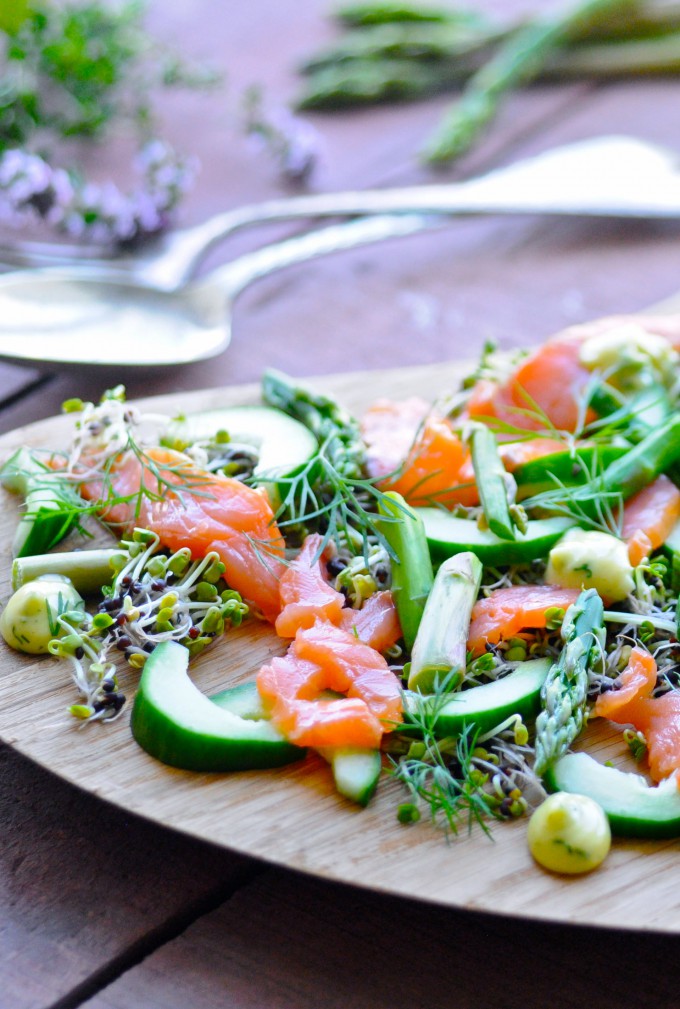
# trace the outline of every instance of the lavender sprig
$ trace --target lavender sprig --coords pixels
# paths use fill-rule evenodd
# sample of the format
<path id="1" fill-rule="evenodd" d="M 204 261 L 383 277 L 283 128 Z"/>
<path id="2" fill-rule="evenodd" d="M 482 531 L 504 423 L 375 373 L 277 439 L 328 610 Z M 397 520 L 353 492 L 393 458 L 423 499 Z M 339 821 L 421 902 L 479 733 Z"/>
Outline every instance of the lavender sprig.
<path id="1" fill-rule="evenodd" d="M 136 167 L 143 177 L 139 186 L 125 194 L 113 181 L 98 185 L 80 180 L 62 168 L 52 166 L 42 157 L 16 148 L 5 151 L 0 157 L 0 223 L 17 228 L 36 221 L 41 221 L 74 238 L 114 244 L 131 245 L 157 233 L 167 226 L 171 213 L 192 185 L 198 166 L 195 159 L 182 158 L 161 140 L 154 140 L 144 146 L 138 156 Z"/>

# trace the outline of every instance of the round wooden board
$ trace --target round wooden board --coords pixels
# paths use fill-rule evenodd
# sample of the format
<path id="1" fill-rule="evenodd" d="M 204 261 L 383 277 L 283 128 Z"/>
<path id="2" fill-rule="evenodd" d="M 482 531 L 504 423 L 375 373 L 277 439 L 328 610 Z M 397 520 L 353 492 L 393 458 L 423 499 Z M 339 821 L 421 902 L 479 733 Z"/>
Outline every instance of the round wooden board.
<path id="1" fill-rule="evenodd" d="M 451 906 L 552 921 L 673 932 L 680 931 L 680 871 L 677 842 L 616 841 L 605 865 L 591 876 L 560 878 L 541 871 L 532 861 L 525 842 L 526 821 L 494 824 L 491 840 L 477 828 L 447 839 L 427 822 L 405 827 L 396 822 L 396 808 L 403 794 L 398 784 L 385 778 L 368 810 L 359 810 L 335 795 L 327 766 L 316 756 L 282 770 L 224 775 L 201 775 L 169 769 L 146 755 L 131 739 L 128 715 L 109 726 L 80 727 L 64 711 L 74 699 L 74 690 L 60 662 L 23 656 L 3 646 L 0 650 L 0 737 L 26 756 L 80 788 L 158 823 L 242 853 L 328 879 Z M 312 384 L 335 394 L 351 409 L 357 412 L 378 396 L 433 395 L 456 386 L 465 369 L 461 363 L 323 378 Z M 251 622 L 199 658 L 194 667 L 194 680 L 208 693 L 252 677 L 266 657 L 286 649 L 264 625 Z M 246 386 L 152 399 L 153 408 L 173 413 L 258 401 L 258 388 Z M 43 421 L 0 438 L 0 460 L 21 444 L 53 447 L 66 444 L 72 419 L 65 417 Z M 3 555 L 0 600 L 8 598 L 12 539 L 19 510 L 12 495 L 3 493 L 0 532 Z M 621 758 L 621 742 L 590 729 L 589 746 L 600 759 Z M 126 694 L 134 693 L 134 673 L 121 673 Z"/>

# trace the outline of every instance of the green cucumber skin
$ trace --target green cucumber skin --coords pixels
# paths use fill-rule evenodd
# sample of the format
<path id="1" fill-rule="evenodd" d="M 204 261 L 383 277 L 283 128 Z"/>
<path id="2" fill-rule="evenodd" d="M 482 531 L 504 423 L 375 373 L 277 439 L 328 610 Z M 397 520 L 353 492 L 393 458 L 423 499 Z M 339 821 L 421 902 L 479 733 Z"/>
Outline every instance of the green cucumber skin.
<path id="1" fill-rule="evenodd" d="M 64 504 L 70 495 L 76 503 L 77 496 L 70 484 L 61 481 L 61 491 L 40 481 L 50 470 L 34 458 L 29 449 L 21 447 L 0 468 L 0 482 L 8 491 L 25 496 L 26 511 L 19 520 L 11 549 L 14 557 L 26 557 L 47 552 L 65 537 L 77 522 L 77 515 L 64 512 Z"/>
<path id="2" fill-rule="evenodd" d="M 534 520 L 529 523 L 526 535 L 518 534 L 515 541 L 502 540 L 490 532 L 480 530 L 474 521 L 454 516 L 435 508 L 417 508 L 416 510 L 423 520 L 433 562 L 438 563 L 457 553 L 471 551 L 485 566 L 497 566 L 524 562 L 547 556 L 552 547 L 568 529 L 576 524 L 575 520 L 565 517 Z"/>
<path id="3" fill-rule="evenodd" d="M 595 452 L 600 468 L 604 468 L 627 452 L 629 447 L 608 445 L 599 448 L 587 447 L 579 449 L 575 455 L 567 451 L 554 453 L 537 458 L 521 465 L 513 471 L 513 476 L 518 486 L 518 499 L 523 499 L 530 496 L 555 489 L 561 484 L 571 486 L 586 482 L 587 477 L 595 462 Z M 575 472 L 580 460 L 587 472 L 584 480 L 583 467 L 579 472 Z M 551 478 L 551 473 L 559 482 Z"/>
<path id="4" fill-rule="evenodd" d="M 340 795 L 362 806 L 366 806 L 376 791 L 382 769 L 382 758 L 380 750 L 346 747 L 348 748 L 327 748 L 318 752 L 331 765 L 336 789 Z M 222 708 L 247 719 L 255 719 L 268 718 L 254 682 L 248 682 L 225 690 L 210 697 L 211 701 Z"/>
<path id="5" fill-rule="evenodd" d="M 499 680 L 457 692 L 439 710 L 435 726 L 435 734 L 439 737 L 459 735 L 466 727 L 473 726 L 481 733 L 487 732 L 516 713 L 524 719 L 532 719 L 541 708 L 541 689 L 552 663 L 550 658 L 542 658 L 521 662 L 513 672 Z M 412 703 L 417 710 L 427 705 L 427 697 L 420 698 L 413 696 Z M 416 725 L 407 725 L 413 711 L 407 711 L 404 729 L 410 733 L 417 729 Z"/>
<path id="6" fill-rule="evenodd" d="M 344 797 L 364 807 L 369 803 L 377 788 L 382 771 L 382 758 L 380 750 L 353 748 L 343 748 L 327 749 L 318 752 L 331 764 L 335 786 L 338 793 Z"/>
<path id="7" fill-rule="evenodd" d="M 656 786 L 649 786 L 642 776 L 617 769 L 600 763 L 585 752 L 567 754 L 549 768 L 544 777 L 544 782 L 549 791 L 562 791 L 586 795 L 594 799 L 605 811 L 613 834 L 618 836 L 661 839 L 680 837 L 680 791 L 674 777 Z"/>
<path id="8" fill-rule="evenodd" d="M 664 551 L 672 555 L 676 554 L 680 555 L 680 521 L 678 521 L 664 543 L 663 547 Z"/>
<path id="9" fill-rule="evenodd" d="M 174 642 L 164 642 L 157 647 L 145 664 L 132 710 L 131 727 L 133 737 L 146 752 L 167 765 L 185 770 L 208 772 L 239 771 L 276 767 L 301 759 L 306 751 L 285 740 L 267 720 L 250 720 L 223 710 L 197 689 L 187 675 L 188 650 Z M 204 726 L 197 730 L 196 723 Z"/>
<path id="10" fill-rule="evenodd" d="M 314 455 L 318 447 L 316 439 L 312 433 L 297 420 L 272 407 L 264 406 L 245 405 L 232 407 L 219 408 L 187 415 L 183 418 L 173 421 L 163 442 L 172 445 L 176 439 L 191 441 L 212 436 L 219 430 L 225 430 L 236 439 L 262 447 L 262 459 L 255 469 L 255 475 L 262 476 L 272 475 L 281 478 L 292 475 Z M 276 461 L 281 458 L 281 450 L 275 447 L 281 436 L 285 432 L 285 445 L 288 449 L 295 440 L 299 444 L 299 450 L 281 466 Z"/>
<path id="11" fill-rule="evenodd" d="M 29 514 L 23 515 L 20 519 L 13 542 L 13 556 L 19 558 L 33 556 L 48 552 L 68 534 L 76 523 L 76 517 L 63 512 L 63 501 L 55 494 L 53 507 L 43 504 Z M 26 509 L 32 509 L 31 492 L 26 497 Z M 41 502 L 45 495 L 41 489 Z"/>

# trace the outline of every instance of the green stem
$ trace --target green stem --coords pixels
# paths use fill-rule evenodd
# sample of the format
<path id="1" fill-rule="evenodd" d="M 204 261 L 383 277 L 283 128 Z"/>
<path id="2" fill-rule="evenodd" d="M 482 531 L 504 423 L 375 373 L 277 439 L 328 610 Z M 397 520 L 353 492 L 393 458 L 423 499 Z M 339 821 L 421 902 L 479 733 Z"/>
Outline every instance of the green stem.
<path id="1" fill-rule="evenodd" d="M 405 644 L 410 653 L 413 648 L 434 579 L 429 550 L 423 522 L 419 515 L 407 505 L 402 496 L 395 492 L 387 492 L 379 499 L 379 513 L 387 519 L 379 522 L 378 526 L 396 559 L 392 559 L 392 581 L 391 590 L 399 618 Z"/>
<path id="2" fill-rule="evenodd" d="M 44 575 L 61 575 L 69 578 L 78 592 L 84 595 L 93 594 L 112 581 L 115 575 L 114 564 L 115 558 L 125 558 L 125 553 L 119 549 L 96 549 L 28 556 L 15 559 L 12 565 L 12 585 L 14 592 L 24 584 Z"/>
<path id="3" fill-rule="evenodd" d="M 513 88 L 536 78 L 555 51 L 565 44 L 583 22 L 637 8 L 637 0 L 585 0 L 574 7 L 561 18 L 531 22 L 516 32 L 500 47 L 493 58 L 469 80 L 460 99 L 425 146 L 423 153 L 424 159 L 431 164 L 446 163 L 469 149 L 484 128 L 496 115 L 502 98 Z"/>
<path id="4" fill-rule="evenodd" d="M 496 437 L 488 427 L 481 425 L 474 427 L 470 440 L 475 481 L 478 489 L 485 518 L 489 528 L 499 538 L 512 540 L 516 539 L 514 525 L 509 511 L 508 490 L 508 480 L 512 479 L 506 471 L 499 456 Z"/>
<path id="5" fill-rule="evenodd" d="M 466 671 L 467 643 L 471 614 L 481 584 L 482 564 L 472 552 L 458 554 L 444 562 L 438 570 L 430 596 L 427 602 L 413 650 L 407 688 L 425 693 L 432 693 L 444 680 L 455 677 L 459 686 Z"/>

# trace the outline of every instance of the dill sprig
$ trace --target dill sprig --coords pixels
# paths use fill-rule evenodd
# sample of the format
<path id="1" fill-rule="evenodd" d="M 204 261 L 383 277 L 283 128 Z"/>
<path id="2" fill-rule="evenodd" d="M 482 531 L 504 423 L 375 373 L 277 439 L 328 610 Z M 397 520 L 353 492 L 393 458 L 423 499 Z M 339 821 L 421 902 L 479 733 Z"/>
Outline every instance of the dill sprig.
<path id="1" fill-rule="evenodd" d="M 276 480 L 281 501 L 274 518 L 282 532 L 308 531 L 317 530 L 322 533 L 321 553 L 332 540 L 340 549 L 347 548 L 358 554 L 363 553 L 367 563 L 371 542 L 380 544 L 390 557 L 392 551 L 380 527 L 378 505 L 385 495 L 371 478 L 352 475 L 346 468 L 338 466 L 336 448 L 330 436 L 304 466 L 291 476 Z M 262 477 L 254 482 L 269 482 Z"/>
<path id="2" fill-rule="evenodd" d="M 407 756 L 397 760 L 390 757 L 393 766 L 392 775 L 407 788 L 416 807 L 421 802 L 428 806 L 432 822 L 455 834 L 459 831 L 461 817 L 466 817 L 469 830 L 476 823 L 490 836 L 487 820 L 493 818 L 499 819 L 500 815 L 493 802 L 481 786 L 489 779 L 475 767 L 472 757 L 475 738 L 474 730 L 470 729 L 454 739 L 438 741 L 428 733 L 424 733 L 424 742 L 412 744 Z"/>
<path id="3" fill-rule="evenodd" d="M 401 807 L 398 816 L 404 822 L 418 820 L 420 804 L 428 808 L 432 823 L 456 835 L 463 820 L 470 831 L 476 823 L 490 837 L 489 820 L 521 816 L 528 807 L 522 789 L 536 782 L 526 758 L 532 753 L 528 745 L 528 733 L 519 716 L 514 716 L 481 736 L 474 725 L 467 726 L 459 736 L 440 738 L 437 728 L 439 713 L 450 697 L 452 680 L 450 676 L 437 681 L 426 705 L 409 706 L 409 723 L 418 732 L 419 740 L 409 742 L 408 751 L 400 756 L 388 755 L 392 765 L 392 776 L 407 788 L 413 802 Z M 399 747 L 402 738 L 397 734 L 391 746 Z"/>

